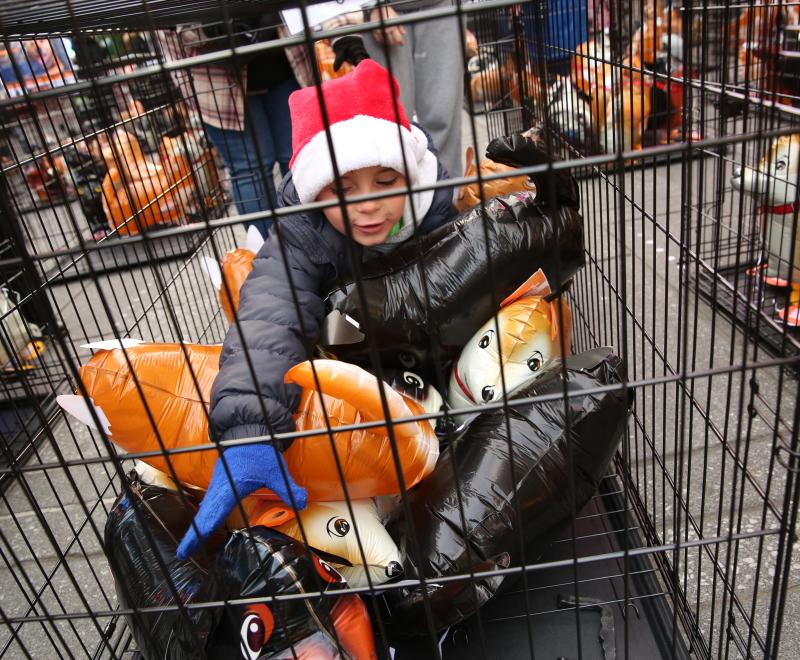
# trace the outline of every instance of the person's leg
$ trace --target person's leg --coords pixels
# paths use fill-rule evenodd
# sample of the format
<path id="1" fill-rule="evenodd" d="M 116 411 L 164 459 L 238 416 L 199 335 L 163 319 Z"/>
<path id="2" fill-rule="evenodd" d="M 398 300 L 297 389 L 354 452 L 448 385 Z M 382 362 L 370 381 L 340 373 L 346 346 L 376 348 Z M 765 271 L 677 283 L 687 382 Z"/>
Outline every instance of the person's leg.
<path id="1" fill-rule="evenodd" d="M 463 68 L 460 30 L 464 29 L 456 16 L 450 16 L 437 20 L 417 23 L 407 28 L 413 35 L 413 52 L 415 107 L 419 123 L 430 132 L 441 161 L 451 176 L 461 176 L 463 169 L 462 136 L 461 132 L 463 95 Z M 449 0 L 444 0 L 440 6 L 450 5 Z"/>
<path id="2" fill-rule="evenodd" d="M 260 210 L 268 211 L 277 205 L 277 195 L 274 178 L 274 168 L 277 157 L 270 117 L 267 111 L 269 92 L 247 98 L 248 108 L 250 112 L 246 129 L 251 131 L 250 137 L 257 143 L 261 166 L 255 168 L 255 174 L 261 193 L 259 200 L 260 204 Z M 273 223 L 272 219 L 265 219 L 256 222 L 246 223 L 246 227 L 255 226 L 265 239 Z"/>
<path id="3" fill-rule="evenodd" d="M 271 146 L 271 137 L 267 137 L 268 143 L 262 144 L 262 133 L 270 133 L 264 127 L 267 120 L 261 103 L 257 102 L 259 96 L 247 98 L 248 113 L 245 131 L 224 130 L 207 124 L 204 125 L 207 137 L 218 150 L 231 177 L 233 201 L 239 214 L 255 213 L 269 208 L 264 191 L 263 178 L 258 158 L 260 154 L 268 189 L 275 196 L 272 174 L 275 160 L 274 151 Z M 254 224 L 265 237 L 271 223 L 267 221 L 259 221 L 254 223 L 245 223 L 247 227 Z M 259 138 L 259 149 L 257 152 L 253 138 L 253 134 Z M 252 125 L 256 130 L 251 130 Z"/>
<path id="4" fill-rule="evenodd" d="M 272 87 L 265 96 L 264 105 L 270 129 L 275 156 L 283 176 L 288 172 L 292 153 L 292 131 L 288 100 L 290 94 L 301 87 L 293 77 Z"/>

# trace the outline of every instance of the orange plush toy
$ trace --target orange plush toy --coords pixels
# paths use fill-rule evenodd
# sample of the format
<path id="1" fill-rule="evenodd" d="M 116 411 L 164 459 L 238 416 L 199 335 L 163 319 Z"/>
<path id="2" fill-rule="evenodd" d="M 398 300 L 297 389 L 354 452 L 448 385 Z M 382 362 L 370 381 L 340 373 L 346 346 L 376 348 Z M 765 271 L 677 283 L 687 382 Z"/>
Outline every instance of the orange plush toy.
<path id="1" fill-rule="evenodd" d="M 81 370 L 82 388 L 93 401 L 96 412 L 109 439 L 127 452 L 159 452 L 140 459 L 188 486 L 207 489 L 219 454 L 215 447 L 165 455 L 163 451 L 209 445 L 207 419 L 211 386 L 217 374 L 221 347 L 184 344 L 143 344 L 124 347 L 98 351 Z M 316 392 L 311 362 L 300 363 L 286 373 L 286 382 L 302 386 L 301 402 L 295 413 L 297 431 L 321 430 L 319 434 L 297 438 L 283 454 L 289 471 L 297 484 L 307 490 L 309 501 L 336 501 L 346 499 L 333 452 L 338 455 L 349 497 L 355 499 L 398 493 L 400 488 L 389 435 L 386 426 L 338 432 L 336 427 L 384 420 L 378 379 L 355 365 L 329 360 L 313 361 L 323 394 Z M 395 423 L 393 429 L 400 458 L 400 468 L 406 487 L 412 487 L 431 472 L 438 457 L 438 440 L 429 421 Z M 386 385 L 384 389 L 392 421 L 424 414 L 420 404 Z M 59 405 L 85 423 L 95 426 L 82 396 L 59 396 Z M 255 495 L 272 500 L 277 496 L 263 488 Z M 326 430 L 326 414 L 333 431 L 333 448 Z"/>

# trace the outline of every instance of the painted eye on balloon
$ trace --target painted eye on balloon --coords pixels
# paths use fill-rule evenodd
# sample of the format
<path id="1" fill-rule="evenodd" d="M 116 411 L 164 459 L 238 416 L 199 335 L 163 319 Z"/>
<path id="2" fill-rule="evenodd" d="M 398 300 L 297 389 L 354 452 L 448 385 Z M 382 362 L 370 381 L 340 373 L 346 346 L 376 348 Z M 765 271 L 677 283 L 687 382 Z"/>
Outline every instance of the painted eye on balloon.
<path id="1" fill-rule="evenodd" d="M 494 334 L 494 330 L 488 330 L 479 340 L 478 344 L 480 348 L 484 349 L 488 347 Z"/>
<path id="2" fill-rule="evenodd" d="M 536 351 L 528 358 L 527 363 L 528 368 L 533 372 L 540 370 L 543 364 L 543 357 L 540 351 Z"/>
<path id="3" fill-rule="evenodd" d="M 344 579 L 340 573 L 324 560 L 320 558 L 315 554 L 312 554 L 313 562 L 318 574 L 327 582 L 333 584 L 339 584 L 344 583 Z"/>
<path id="4" fill-rule="evenodd" d="M 335 517 L 331 517 L 327 523 L 326 529 L 329 536 L 343 537 L 350 531 L 350 523 L 343 518 Z"/>
<path id="5" fill-rule="evenodd" d="M 425 386 L 421 378 L 412 372 L 407 371 L 403 373 L 403 381 L 408 385 L 413 387 L 417 389 L 421 389 Z"/>
<path id="6" fill-rule="evenodd" d="M 240 631 L 240 649 L 243 657 L 247 660 L 256 660 L 272 634 L 274 627 L 274 618 L 268 607 L 262 604 L 256 604 L 246 608 Z"/>

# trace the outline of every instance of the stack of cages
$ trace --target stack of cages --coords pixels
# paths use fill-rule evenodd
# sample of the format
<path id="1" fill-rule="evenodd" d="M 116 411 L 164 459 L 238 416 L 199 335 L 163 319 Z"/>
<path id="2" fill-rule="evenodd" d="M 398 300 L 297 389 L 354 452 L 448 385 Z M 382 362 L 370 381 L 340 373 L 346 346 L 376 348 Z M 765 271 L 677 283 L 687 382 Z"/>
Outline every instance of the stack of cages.
<path id="1" fill-rule="evenodd" d="M 134 0 L 109 8 L 87 2 L 2 7 L 3 34 L 2 343 L 4 354 L 0 525 L 2 652 L 12 657 L 474 658 L 481 657 L 786 657 L 798 645 L 795 537 L 799 484 L 795 259 L 797 196 L 793 61 L 800 20 L 792 4 L 562 0 L 353 4 L 215 3 L 156 5 Z M 305 86 L 305 142 L 295 134 L 292 178 L 329 170 L 321 198 L 276 183 L 289 166 L 283 113 L 268 116 L 266 99 L 282 71 Z M 346 175 L 373 134 L 358 111 L 384 112 L 380 163 L 396 141 L 402 161 L 369 181 Z M 401 189 L 401 242 L 373 251 L 361 227 Z M 400 82 L 400 97 L 371 63 L 333 70 L 337 55 L 361 52 L 353 37 Z M 452 175 L 436 174 L 420 133 L 405 122 L 401 107 L 431 135 Z M 248 432 L 225 436 L 225 396 L 236 402 L 232 415 Z M 177 549 L 185 534 L 209 536 L 190 552 Z M 33 55 L 55 64 L 36 77 Z"/>

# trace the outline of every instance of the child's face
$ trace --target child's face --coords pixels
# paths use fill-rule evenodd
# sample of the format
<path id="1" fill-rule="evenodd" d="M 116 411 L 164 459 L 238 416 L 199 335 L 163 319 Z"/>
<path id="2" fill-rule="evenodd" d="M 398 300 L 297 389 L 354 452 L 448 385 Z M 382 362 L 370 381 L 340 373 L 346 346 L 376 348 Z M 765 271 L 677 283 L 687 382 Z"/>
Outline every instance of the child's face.
<path id="1" fill-rule="evenodd" d="M 373 166 L 347 172 L 341 179 L 341 185 L 345 198 L 397 189 L 401 194 L 379 199 L 348 203 L 347 211 L 354 240 L 364 246 L 382 245 L 391 230 L 401 217 L 405 207 L 406 178 L 395 170 L 379 166 Z M 340 205 L 323 209 L 324 216 L 341 234 L 346 235 L 344 216 Z M 318 195 L 317 201 L 337 200 L 335 184 L 331 184 Z"/>

